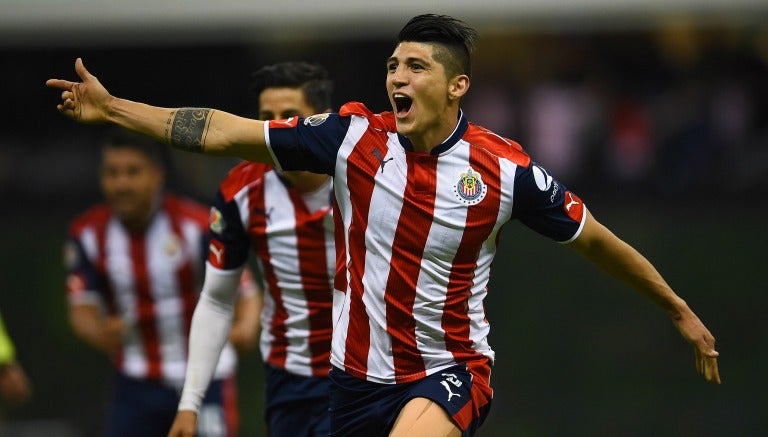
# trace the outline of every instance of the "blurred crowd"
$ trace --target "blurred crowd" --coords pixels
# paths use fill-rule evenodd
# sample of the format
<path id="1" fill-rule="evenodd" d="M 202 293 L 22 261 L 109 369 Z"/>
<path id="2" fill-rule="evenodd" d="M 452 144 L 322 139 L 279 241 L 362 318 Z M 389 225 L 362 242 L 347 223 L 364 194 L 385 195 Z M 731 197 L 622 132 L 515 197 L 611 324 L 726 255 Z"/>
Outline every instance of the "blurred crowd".
<path id="1" fill-rule="evenodd" d="M 489 128 L 518 141 L 559 178 L 586 186 L 592 191 L 620 195 L 628 193 L 668 198 L 672 201 L 698 200 L 714 194 L 737 199 L 768 186 L 768 29 L 701 29 L 676 21 L 652 31 L 612 33 L 527 35 L 505 36 L 485 41 L 478 52 L 476 71 L 482 70 L 485 80 L 475 80 L 465 106 L 471 119 L 485 120 Z"/>

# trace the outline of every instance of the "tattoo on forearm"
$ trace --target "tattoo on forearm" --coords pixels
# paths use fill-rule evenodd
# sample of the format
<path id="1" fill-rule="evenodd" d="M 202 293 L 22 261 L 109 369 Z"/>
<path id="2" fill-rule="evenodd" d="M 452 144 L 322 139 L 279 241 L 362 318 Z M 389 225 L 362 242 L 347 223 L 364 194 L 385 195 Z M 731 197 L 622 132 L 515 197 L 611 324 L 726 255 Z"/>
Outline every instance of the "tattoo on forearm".
<path id="1" fill-rule="evenodd" d="M 167 142 L 172 146 L 182 150 L 199 153 L 203 153 L 203 148 L 208 130 L 209 124 L 214 111 L 206 108 L 181 108 L 171 113 L 167 121 L 165 136 Z"/>

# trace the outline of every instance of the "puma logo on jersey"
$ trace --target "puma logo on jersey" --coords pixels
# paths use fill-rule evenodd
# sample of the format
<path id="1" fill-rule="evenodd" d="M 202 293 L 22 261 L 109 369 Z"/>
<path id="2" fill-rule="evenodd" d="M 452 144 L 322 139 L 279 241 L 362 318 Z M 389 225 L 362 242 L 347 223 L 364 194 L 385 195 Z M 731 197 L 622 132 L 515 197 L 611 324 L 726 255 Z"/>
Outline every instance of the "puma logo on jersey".
<path id="1" fill-rule="evenodd" d="M 584 215 L 585 207 L 582 200 L 575 194 L 567 190 L 564 195 L 563 209 L 567 216 L 576 222 L 581 222 Z"/>
<path id="2" fill-rule="evenodd" d="M 455 396 L 460 398 L 462 396 L 458 393 L 456 393 L 451 390 L 451 384 L 455 387 L 459 387 L 463 384 L 456 376 L 455 374 L 451 373 L 444 373 L 440 375 L 445 378 L 439 383 L 445 387 L 448 393 L 448 403 Z"/>
<path id="3" fill-rule="evenodd" d="M 209 260 L 214 267 L 222 268 L 224 265 L 224 254 L 225 250 L 223 245 L 217 241 L 211 241 L 209 245 L 209 254 L 210 252 Z"/>
<path id="4" fill-rule="evenodd" d="M 565 205 L 566 211 L 570 211 L 572 206 L 581 204 L 576 200 L 571 192 L 567 192 L 566 195 L 569 200 Z"/>
<path id="5" fill-rule="evenodd" d="M 372 152 L 374 156 L 378 159 L 379 163 L 380 163 L 381 173 L 383 173 L 385 164 L 394 159 L 390 158 L 385 160 L 378 148 L 374 148 L 373 152 Z"/>
<path id="6" fill-rule="evenodd" d="M 274 207 L 270 207 L 266 212 L 264 209 L 258 208 L 254 208 L 253 211 L 255 214 L 260 215 L 266 218 L 266 222 L 267 220 L 268 224 L 271 220 L 271 215 L 274 209 Z"/>

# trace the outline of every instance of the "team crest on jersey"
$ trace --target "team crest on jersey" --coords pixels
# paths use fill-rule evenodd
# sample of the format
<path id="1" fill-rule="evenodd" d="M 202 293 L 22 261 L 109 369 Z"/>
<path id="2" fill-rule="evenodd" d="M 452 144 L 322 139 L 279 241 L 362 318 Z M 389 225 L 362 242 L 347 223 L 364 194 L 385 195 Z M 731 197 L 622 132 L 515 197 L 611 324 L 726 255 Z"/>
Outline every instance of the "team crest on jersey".
<path id="1" fill-rule="evenodd" d="M 460 173 L 459 179 L 454 186 L 454 192 L 459 200 L 466 205 L 474 205 L 480 202 L 485 198 L 487 191 L 487 186 L 483 183 L 481 174 L 468 167 L 466 171 Z"/>
<path id="2" fill-rule="evenodd" d="M 181 248 L 181 243 L 178 237 L 172 234 L 165 243 L 163 248 L 166 254 L 172 259 L 176 254 L 180 252 Z"/>
<path id="3" fill-rule="evenodd" d="M 219 234 L 223 232 L 226 226 L 223 216 L 219 210 L 215 207 L 211 207 L 209 217 L 209 227 L 212 232 Z"/>
<path id="4" fill-rule="evenodd" d="M 318 126 L 322 124 L 326 121 L 330 114 L 328 113 L 324 113 L 320 114 L 315 114 L 305 118 L 303 123 L 306 125 L 310 125 L 314 127 Z"/>

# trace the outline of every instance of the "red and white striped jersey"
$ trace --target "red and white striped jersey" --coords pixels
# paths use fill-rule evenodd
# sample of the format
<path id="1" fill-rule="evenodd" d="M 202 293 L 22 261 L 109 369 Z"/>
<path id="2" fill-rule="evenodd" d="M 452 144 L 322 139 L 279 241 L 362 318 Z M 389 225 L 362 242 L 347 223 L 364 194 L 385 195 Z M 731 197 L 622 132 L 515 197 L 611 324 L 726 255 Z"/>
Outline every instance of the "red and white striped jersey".
<path id="1" fill-rule="evenodd" d="M 265 127 L 266 140 L 276 163 L 285 170 L 302 169 L 334 175 L 337 252 L 334 310 L 340 317 L 335 321 L 331 363 L 356 377 L 382 383 L 407 383 L 461 362 L 492 362 L 495 355 L 488 342 L 489 324 L 483 307 L 501 226 L 514 217 L 541 234 L 559 241 L 569 241 L 579 234 L 586 210 L 578 197 L 536 165 L 518 144 L 468 122 L 461 113 L 454 133 L 430 153 L 416 153 L 406 138 L 397 134 L 392 113 L 373 114 L 360 103 L 345 104 L 339 113 L 268 122 Z"/>
<path id="2" fill-rule="evenodd" d="M 222 184 L 211 212 L 211 245 L 208 262 L 221 269 L 240 268 L 246 261 L 251 247 L 255 252 L 265 291 L 261 322 L 260 350 L 265 361 L 275 367 L 297 375 L 327 377 L 330 368 L 334 259 L 334 244 L 332 202 L 333 187 L 331 180 L 314 192 L 303 194 L 294 188 L 272 168 L 263 164 L 241 163 L 232 170 Z"/>
<path id="3" fill-rule="evenodd" d="M 65 262 L 68 273 L 66 287 L 70 304 L 95 303 L 101 305 L 106 313 L 122 317 L 127 327 L 122 350 L 113 359 L 119 371 L 129 377 L 162 381 L 167 384 L 180 387 L 184 380 L 187 356 L 188 336 L 192 315 L 200 292 L 204 270 L 208 209 L 197 203 L 166 194 L 146 230 L 140 233 L 129 232 L 104 204 L 93 207 L 72 222 L 65 248 Z M 229 376 L 234 372 L 236 361 L 234 350 L 228 345 L 222 353 L 215 375 L 217 379 Z"/>

